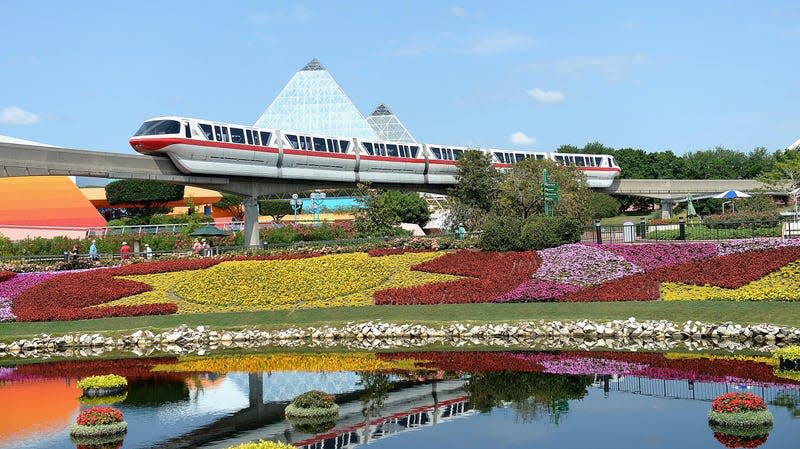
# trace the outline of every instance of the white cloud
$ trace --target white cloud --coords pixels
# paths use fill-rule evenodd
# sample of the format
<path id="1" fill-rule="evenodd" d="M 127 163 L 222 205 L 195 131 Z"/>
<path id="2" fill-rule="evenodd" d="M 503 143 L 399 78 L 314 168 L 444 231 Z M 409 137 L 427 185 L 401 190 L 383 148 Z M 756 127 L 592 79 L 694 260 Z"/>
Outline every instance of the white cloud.
<path id="1" fill-rule="evenodd" d="M 529 96 L 542 103 L 558 103 L 563 101 L 565 97 L 563 93 L 559 91 L 546 91 L 539 88 L 534 88 L 526 91 Z"/>
<path id="2" fill-rule="evenodd" d="M 462 7 L 455 5 L 450 8 L 450 14 L 456 17 L 461 18 L 465 18 L 466 16 L 466 12 Z"/>
<path id="3" fill-rule="evenodd" d="M 0 124 L 9 125 L 31 125 L 39 122 L 40 120 L 39 116 L 31 112 L 27 111 L 15 106 L 11 106 L 1 109 L 0 110 Z"/>
<path id="4" fill-rule="evenodd" d="M 586 72 L 591 72 L 600 73 L 611 79 L 620 79 L 634 68 L 648 63 L 649 61 L 646 55 L 639 53 L 629 55 L 576 56 L 563 58 L 553 61 L 538 61 L 531 64 L 527 67 L 535 71 L 551 71 L 563 75 L 573 77 L 577 77 Z"/>
<path id="5" fill-rule="evenodd" d="M 535 144 L 536 140 L 535 138 L 531 137 L 520 131 L 512 133 L 510 137 L 510 142 L 515 145 L 531 145 Z"/>
<path id="6" fill-rule="evenodd" d="M 527 35 L 522 34 L 502 33 L 482 38 L 464 49 L 463 53 L 483 55 L 491 55 L 495 54 L 516 52 L 528 49 L 534 46 L 535 42 L 533 38 Z"/>

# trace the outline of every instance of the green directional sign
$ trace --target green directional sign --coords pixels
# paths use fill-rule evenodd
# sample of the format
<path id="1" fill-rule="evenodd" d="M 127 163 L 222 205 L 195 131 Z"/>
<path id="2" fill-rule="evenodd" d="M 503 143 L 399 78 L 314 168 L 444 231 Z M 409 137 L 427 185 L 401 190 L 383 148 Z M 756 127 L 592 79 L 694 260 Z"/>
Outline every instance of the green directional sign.
<path id="1" fill-rule="evenodd" d="M 541 185 L 542 196 L 544 204 L 544 209 L 545 215 L 552 216 L 554 209 L 554 205 L 559 199 L 559 188 L 557 183 L 553 182 L 549 182 L 546 168 L 543 172 L 543 181 Z"/>

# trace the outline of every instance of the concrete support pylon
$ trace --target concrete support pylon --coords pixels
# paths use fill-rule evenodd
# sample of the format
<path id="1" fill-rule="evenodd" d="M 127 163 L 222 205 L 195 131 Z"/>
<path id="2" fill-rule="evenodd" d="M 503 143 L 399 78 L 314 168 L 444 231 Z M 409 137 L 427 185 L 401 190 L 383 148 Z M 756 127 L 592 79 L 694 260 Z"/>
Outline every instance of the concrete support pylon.
<path id="1" fill-rule="evenodd" d="M 672 200 L 663 200 L 663 198 L 660 202 L 660 206 L 663 219 L 669 219 L 673 217 L 674 213 L 673 203 Z"/>
<path id="2" fill-rule="evenodd" d="M 257 198 L 254 196 L 246 196 L 243 202 L 245 214 L 244 244 L 245 248 L 260 248 L 260 239 L 258 223 L 259 211 Z"/>

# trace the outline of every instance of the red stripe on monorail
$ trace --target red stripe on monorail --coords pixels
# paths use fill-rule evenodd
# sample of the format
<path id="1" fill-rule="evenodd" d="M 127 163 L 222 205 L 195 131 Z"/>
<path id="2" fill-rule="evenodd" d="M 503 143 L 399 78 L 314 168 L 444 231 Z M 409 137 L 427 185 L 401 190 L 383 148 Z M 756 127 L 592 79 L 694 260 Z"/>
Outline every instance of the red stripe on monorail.
<path id="1" fill-rule="evenodd" d="M 223 148 L 229 149 L 273 153 L 278 153 L 278 148 L 235 143 L 211 141 L 206 141 L 183 138 L 170 137 L 168 138 L 131 138 L 130 143 L 133 148 L 138 151 L 149 152 L 160 150 L 170 145 L 183 144 L 201 147 Z"/>
<path id="2" fill-rule="evenodd" d="M 398 157 L 388 156 L 381 156 L 361 155 L 360 158 L 362 160 L 370 160 L 392 162 L 419 163 L 425 163 L 425 159 L 411 158 Z"/>
<path id="3" fill-rule="evenodd" d="M 340 153 L 336 153 L 320 152 L 312 150 L 306 150 L 284 149 L 284 154 L 287 155 L 308 156 L 315 157 L 323 157 L 343 159 L 348 159 L 355 160 L 356 158 L 355 154 Z"/>

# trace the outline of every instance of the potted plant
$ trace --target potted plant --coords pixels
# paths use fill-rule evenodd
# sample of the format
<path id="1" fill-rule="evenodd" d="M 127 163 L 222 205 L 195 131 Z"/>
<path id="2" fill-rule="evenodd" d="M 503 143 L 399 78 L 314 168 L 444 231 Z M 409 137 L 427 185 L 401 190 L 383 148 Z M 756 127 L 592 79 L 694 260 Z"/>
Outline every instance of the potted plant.
<path id="1" fill-rule="evenodd" d="M 127 424 L 121 411 L 112 407 L 103 407 L 99 406 L 90 408 L 81 412 L 78 417 L 76 423 L 71 427 L 70 434 L 72 440 L 77 444 L 88 446 L 109 445 L 116 448 L 115 443 L 122 440 L 127 430 Z"/>
<path id="2" fill-rule="evenodd" d="M 95 397 L 121 395 L 127 388 L 128 383 L 126 378 L 115 374 L 109 374 L 101 376 L 91 376 L 80 380 L 77 384 L 78 387 L 84 390 L 84 397 Z"/>
<path id="3" fill-rule="evenodd" d="M 285 409 L 285 415 L 287 420 L 298 430 L 302 432 L 313 433 L 320 433 L 331 429 L 335 424 L 335 420 L 338 415 L 339 409 L 338 405 L 334 401 L 333 396 L 324 392 L 316 390 L 313 390 L 302 394 L 295 398 Z"/>
<path id="4" fill-rule="evenodd" d="M 767 441 L 769 432 L 772 428 L 771 423 L 770 425 L 751 428 L 744 427 L 738 428 L 725 426 L 709 425 L 714 434 L 715 439 L 728 448 L 755 448 L 761 445 Z"/>

